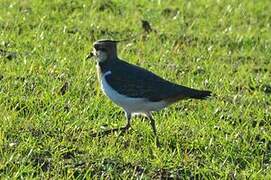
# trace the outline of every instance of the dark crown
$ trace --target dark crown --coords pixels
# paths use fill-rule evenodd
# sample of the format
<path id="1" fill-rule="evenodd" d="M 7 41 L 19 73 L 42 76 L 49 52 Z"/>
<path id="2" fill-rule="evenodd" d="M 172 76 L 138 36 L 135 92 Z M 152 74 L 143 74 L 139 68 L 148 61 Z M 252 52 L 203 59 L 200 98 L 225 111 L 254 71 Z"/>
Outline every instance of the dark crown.
<path id="1" fill-rule="evenodd" d="M 96 50 L 100 50 L 106 52 L 108 56 L 108 60 L 112 60 L 117 59 L 117 42 L 118 42 L 120 41 L 110 40 L 100 40 L 96 41 L 93 45 L 94 49 Z"/>
<path id="2" fill-rule="evenodd" d="M 96 50 L 98 50 L 102 48 L 103 49 L 116 49 L 117 42 L 118 42 L 120 41 L 110 40 L 99 40 L 95 42 L 94 43 L 93 45 Z"/>
<path id="3" fill-rule="evenodd" d="M 120 41 L 115 40 L 104 39 L 100 40 L 99 40 L 94 43 L 115 43 L 113 44 L 120 42 Z"/>

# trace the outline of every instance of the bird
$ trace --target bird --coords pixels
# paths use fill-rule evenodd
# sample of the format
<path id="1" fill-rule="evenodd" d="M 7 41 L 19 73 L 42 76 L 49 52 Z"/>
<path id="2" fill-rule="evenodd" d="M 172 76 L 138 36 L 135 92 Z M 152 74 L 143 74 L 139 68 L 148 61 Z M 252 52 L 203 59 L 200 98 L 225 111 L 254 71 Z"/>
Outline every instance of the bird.
<path id="1" fill-rule="evenodd" d="M 141 67 L 137 66 L 119 58 L 117 51 L 117 44 L 121 41 L 106 39 L 102 39 L 93 43 L 93 48 L 86 58 L 86 60 L 94 56 L 96 60 L 96 64 L 97 74 L 100 86 L 104 94 L 112 100 L 115 104 L 119 106 L 124 110 L 127 121 L 126 125 L 124 127 L 108 130 L 107 133 L 119 130 L 126 131 L 131 127 L 131 119 L 133 115 L 139 114 L 147 117 L 150 121 L 151 127 L 156 139 L 157 146 L 160 146 L 159 137 L 158 139 L 156 125 L 152 113 L 160 110 L 171 105 L 172 104 L 185 99 L 206 99 L 211 96 L 212 92 L 207 90 L 199 90 L 191 88 L 174 83 L 162 78 L 150 71 Z"/>

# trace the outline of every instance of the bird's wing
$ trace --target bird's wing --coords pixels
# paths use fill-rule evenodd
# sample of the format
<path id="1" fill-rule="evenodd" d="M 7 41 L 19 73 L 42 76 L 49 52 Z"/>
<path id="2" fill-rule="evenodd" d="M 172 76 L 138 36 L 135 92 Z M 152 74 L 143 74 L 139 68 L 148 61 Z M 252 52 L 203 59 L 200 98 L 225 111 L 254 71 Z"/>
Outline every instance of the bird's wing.
<path id="1" fill-rule="evenodd" d="M 111 69 L 111 73 L 105 77 L 110 86 L 114 89 L 119 93 L 130 97 L 141 98 L 146 98 L 152 101 L 158 101 L 169 98 L 179 97 L 183 94 L 185 98 L 188 88 L 175 84 L 163 79 L 151 72 L 144 69 L 131 64 L 129 64 L 121 60 L 118 64 Z"/>

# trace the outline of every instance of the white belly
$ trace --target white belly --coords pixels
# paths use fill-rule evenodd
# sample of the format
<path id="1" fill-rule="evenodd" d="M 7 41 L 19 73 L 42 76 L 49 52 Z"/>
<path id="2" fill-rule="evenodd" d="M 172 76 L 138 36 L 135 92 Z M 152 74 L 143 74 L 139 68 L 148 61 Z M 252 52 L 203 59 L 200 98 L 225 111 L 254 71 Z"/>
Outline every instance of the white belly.
<path id="1" fill-rule="evenodd" d="M 144 98 L 134 98 L 128 97 L 124 95 L 120 94 L 111 87 L 107 82 L 105 78 L 107 75 L 111 74 L 111 71 L 106 71 L 101 78 L 101 87 L 104 93 L 115 103 L 123 108 L 126 112 L 131 113 L 144 113 L 153 111 L 157 111 L 165 107 L 166 107 L 166 103 L 164 101 L 156 102 L 151 102 Z"/>

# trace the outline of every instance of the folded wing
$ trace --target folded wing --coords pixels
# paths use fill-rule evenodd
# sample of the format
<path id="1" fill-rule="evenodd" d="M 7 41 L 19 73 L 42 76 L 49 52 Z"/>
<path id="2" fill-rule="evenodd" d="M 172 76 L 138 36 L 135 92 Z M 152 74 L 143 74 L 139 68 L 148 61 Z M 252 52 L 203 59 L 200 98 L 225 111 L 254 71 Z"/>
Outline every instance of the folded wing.
<path id="1" fill-rule="evenodd" d="M 200 99 L 204 99 L 209 96 L 210 96 L 211 92 L 209 91 L 203 91 L 197 90 L 183 86 L 172 83 L 158 76 L 151 72 L 139 67 L 135 66 L 124 61 L 119 60 L 118 66 L 113 66 L 111 70 L 112 74 L 106 77 L 107 82 L 119 93 L 130 97 L 139 98 L 146 98 L 151 101 L 155 102 L 163 100 L 167 100 L 170 102 L 174 102 L 181 99 L 193 98 Z"/>

